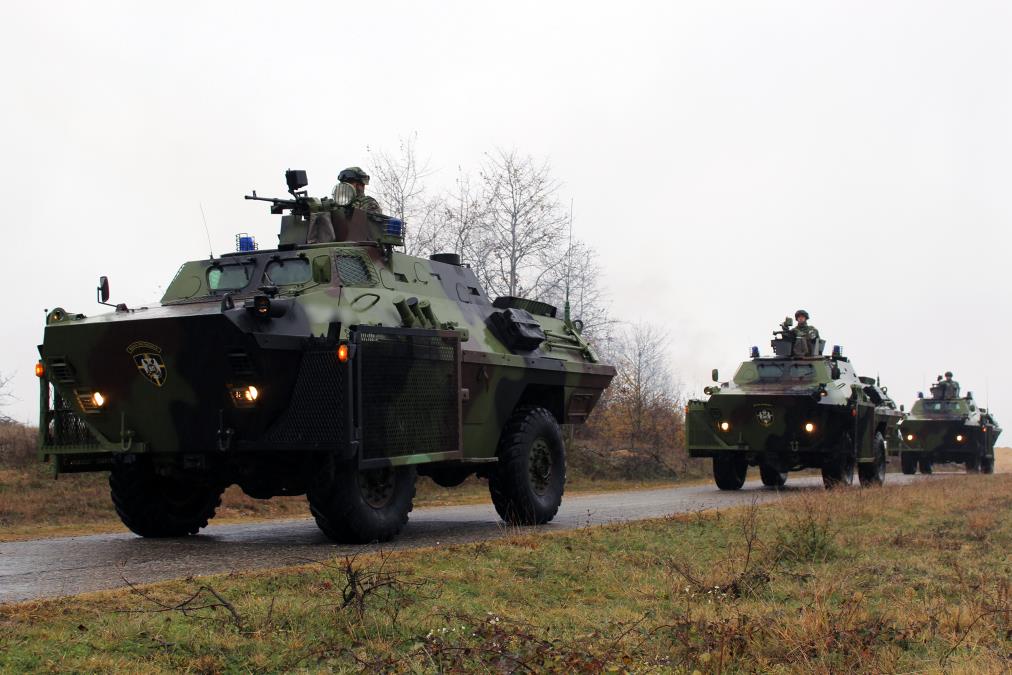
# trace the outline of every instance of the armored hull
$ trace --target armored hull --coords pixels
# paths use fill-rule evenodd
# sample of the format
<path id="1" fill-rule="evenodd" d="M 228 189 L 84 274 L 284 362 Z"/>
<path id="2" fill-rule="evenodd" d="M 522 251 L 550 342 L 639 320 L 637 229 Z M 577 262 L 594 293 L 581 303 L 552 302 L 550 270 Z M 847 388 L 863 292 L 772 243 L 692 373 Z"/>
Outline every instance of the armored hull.
<path id="1" fill-rule="evenodd" d="M 156 307 L 125 308 L 93 317 L 57 309 L 49 313 L 40 352 L 41 390 L 40 453 L 58 472 L 112 470 L 115 496 L 117 471 L 150 486 L 201 487 L 210 495 L 235 482 L 254 497 L 308 493 L 321 527 L 340 540 L 387 539 L 400 525 L 345 536 L 321 504 L 348 487 L 376 512 L 399 499 L 406 520 L 415 471 L 452 485 L 475 473 L 499 482 L 497 507 L 515 522 L 535 522 L 555 514 L 566 470 L 558 425 L 584 423 L 615 372 L 600 362 L 573 322 L 550 305 L 520 298 L 488 298 L 471 269 L 448 256 L 425 259 L 397 253 L 403 225 L 353 208 L 315 202 L 284 216 L 277 250 L 251 250 L 183 264 Z M 511 426 L 536 418 L 550 442 L 543 484 L 528 486 L 527 503 L 542 498 L 541 508 L 517 506 L 523 484 L 504 489 L 503 455 L 520 453 L 504 435 Z M 323 213 L 333 225 L 336 240 L 307 244 L 313 220 Z M 200 516 L 183 528 L 138 527 L 121 511 L 126 523 L 141 534 L 188 533 L 202 527 Z"/>
<path id="2" fill-rule="evenodd" d="M 994 447 L 1002 429 L 993 417 L 985 410 L 979 409 L 971 397 L 952 399 L 919 399 L 912 408 L 910 416 L 904 421 L 901 428 L 902 444 L 893 454 L 900 456 L 904 473 L 913 474 L 919 469 L 924 473 L 930 473 L 935 463 L 944 462 L 963 463 L 969 472 L 993 473 L 994 467 Z"/>
<path id="3" fill-rule="evenodd" d="M 870 378 L 859 378 L 848 360 L 841 356 L 793 357 L 789 345 L 774 357 L 760 357 L 755 349 L 753 358 L 741 365 L 732 380 L 707 389 L 708 399 L 689 400 L 686 410 L 686 437 L 689 456 L 713 458 L 715 480 L 721 489 L 737 489 L 744 482 L 748 466 L 758 466 L 764 483 L 775 487 L 785 484 L 788 472 L 809 468 L 821 468 L 827 487 L 852 481 L 855 466 L 863 484 L 880 483 L 884 478 L 887 447 L 898 443 L 897 426 L 904 416 L 887 395 L 887 391 Z"/>

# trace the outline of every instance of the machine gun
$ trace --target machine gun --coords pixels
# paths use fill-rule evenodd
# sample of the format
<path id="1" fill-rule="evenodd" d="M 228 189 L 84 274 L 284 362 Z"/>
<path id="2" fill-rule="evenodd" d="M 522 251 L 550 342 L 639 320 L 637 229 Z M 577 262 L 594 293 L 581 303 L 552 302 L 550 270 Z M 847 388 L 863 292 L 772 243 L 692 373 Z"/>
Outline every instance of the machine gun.
<path id="1" fill-rule="evenodd" d="M 301 189 L 309 185 L 306 171 L 288 169 L 285 174 L 288 191 L 294 199 L 267 198 L 259 197 L 254 190 L 251 195 L 245 195 L 243 199 L 270 202 L 271 204 L 271 213 L 276 215 L 290 209 L 293 214 L 307 216 L 311 213 L 321 210 L 321 200 L 309 197 L 307 191 Z"/>

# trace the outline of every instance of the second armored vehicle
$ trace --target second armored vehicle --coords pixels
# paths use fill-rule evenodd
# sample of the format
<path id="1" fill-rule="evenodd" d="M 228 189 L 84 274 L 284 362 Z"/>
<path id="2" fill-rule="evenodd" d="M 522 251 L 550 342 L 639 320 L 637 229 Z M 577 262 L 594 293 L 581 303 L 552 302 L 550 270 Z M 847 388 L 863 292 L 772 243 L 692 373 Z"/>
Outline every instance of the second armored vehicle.
<path id="1" fill-rule="evenodd" d="M 760 356 L 757 346 L 752 348 L 751 358 L 741 364 L 731 381 L 707 388 L 708 400 L 689 400 L 686 410 L 686 437 L 689 456 L 712 458 L 714 479 L 719 489 L 736 490 L 743 486 L 749 466 L 758 466 L 763 484 L 775 487 L 784 486 L 789 471 L 819 467 L 826 487 L 852 484 L 855 467 L 862 485 L 882 484 L 885 475 L 887 446 L 897 443 L 897 428 L 904 415 L 874 379 L 859 377 L 839 347 L 835 347 L 831 356 L 823 356 L 824 340 L 816 339 L 798 349 L 797 341 L 807 339 L 792 332 L 788 318 L 772 340 L 774 356 Z M 714 369 L 713 381 L 720 381 Z"/>
<path id="2" fill-rule="evenodd" d="M 932 387 L 932 398 L 918 398 L 901 427 L 902 446 L 893 450 L 893 454 L 899 454 L 903 473 L 914 474 L 919 468 L 922 473 L 931 474 L 935 462 L 952 462 L 964 464 L 967 472 L 994 473 L 994 447 L 1002 429 L 987 409 L 978 407 L 970 392 L 964 397 L 958 397 L 947 391 L 943 382 Z"/>
<path id="3" fill-rule="evenodd" d="M 236 253 L 183 263 L 158 304 L 89 316 L 57 307 L 48 313 L 37 371 L 41 383 L 40 452 L 60 472 L 109 471 L 113 503 L 124 524 L 138 535 L 158 537 L 194 534 L 212 518 L 225 486 L 236 483 L 253 498 L 305 494 L 319 527 L 336 541 L 361 542 L 390 539 L 402 528 L 412 507 L 416 474 L 429 475 L 442 486 L 455 486 L 474 473 L 488 478 L 492 501 L 504 520 L 522 525 L 551 521 L 561 502 L 565 479 L 565 450 L 560 425 L 584 423 L 615 372 L 600 362 L 581 334 L 580 323 L 548 304 L 517 297 L 488 298 L 474 272 L 453 253 L 419 259 L 396 250 L 405 241 L 402 221 L 353 207 L 354 189 L 341 182 L 330 199 L 307 197 L 305 171 L 287 172 L 290 199 L 267 199 L 282 217 L 278 248 L 259 251 L 250 237 L 238 236 Z M 98 300 L 108 301 L 108 286 L 103 277 Z"/>

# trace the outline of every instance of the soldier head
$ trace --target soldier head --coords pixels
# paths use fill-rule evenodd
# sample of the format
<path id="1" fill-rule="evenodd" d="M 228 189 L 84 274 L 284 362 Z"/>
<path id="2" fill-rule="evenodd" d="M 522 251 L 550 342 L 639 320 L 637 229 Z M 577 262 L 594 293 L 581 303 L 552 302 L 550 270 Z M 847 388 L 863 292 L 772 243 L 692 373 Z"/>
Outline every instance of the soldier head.
<path id="1" fill-rule="evenodd" d="M 805 324 L 809 318 L 809 315 L 807 311 L 803 309 L 798 309 L 795 314 L 795 319 L 799 325 Z"/>
<path id="2" fill-rule="evenodd" d="M 951 380 L 953 377 L 953 373 L 950 371 L 946 371 L 944 374 L 946 380 Z"/>
<path id="3" fill-rule="evenodd" d="M 347 168 L 341 171 L 338 176 L 338 181 L 342 183 L 347 183 L 354 186 L 358 195 L 363 195 L 365 191 L 365 185 L 369 184 L 370 176 L 359 167 L 356 166 Z"/>

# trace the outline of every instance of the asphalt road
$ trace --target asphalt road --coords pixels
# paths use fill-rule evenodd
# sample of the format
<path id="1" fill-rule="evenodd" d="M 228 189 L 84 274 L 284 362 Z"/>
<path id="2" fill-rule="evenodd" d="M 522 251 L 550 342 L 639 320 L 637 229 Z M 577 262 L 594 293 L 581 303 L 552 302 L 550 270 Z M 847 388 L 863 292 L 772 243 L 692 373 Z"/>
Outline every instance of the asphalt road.
<path id="1" fill-rule="evenodd" d="M 311 519 L 274 521 L 252 524 L 212 525 L 195 537 L 155 540 L 124 533 L 0 543 L 0 604 L 38 598 L 70 595 L 125 586 L 128 579 L 131 583 L 145 583 L 191 576 L 294 565 L 379 548 L 388 550 L 432 546 L 498 538 L 508 532 L 490 504 L 416 509 L 402 533 L 394 542 L 373 547 L 337 546 L 325 538 Z M 763 488 L 758 481 L 750 481 L 741 492 L 723 492 L 710 485 L 619 492 L 566 497 L 554 522 L 539 528 L 547 532 L 748 504 L 755 496 L 764 501 L 780 499 L 780 493 Z M 791 477 L 784 494 L 823 489 L 819 477 Z M 886 485 L 904 484 L 929 477 L 889 474 Z"/>

